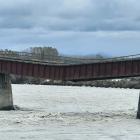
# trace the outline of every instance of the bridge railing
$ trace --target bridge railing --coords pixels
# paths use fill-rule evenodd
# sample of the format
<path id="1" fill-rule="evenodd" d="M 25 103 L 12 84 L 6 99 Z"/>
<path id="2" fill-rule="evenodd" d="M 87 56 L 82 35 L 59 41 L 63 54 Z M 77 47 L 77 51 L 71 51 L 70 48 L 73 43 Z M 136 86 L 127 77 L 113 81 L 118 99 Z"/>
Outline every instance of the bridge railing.
<path id="1" fill-rule="evenodd" d="M 22 52 L 18 52 L 14 51 L 16 52 L 8 51 L 0 51 L 0 58 L 3 59 L 11 59 L 22 60 L 35 61 L 39 61 L 47 63 L 60 64 L 74 64 L 93 63 L 102 62 L 115 61 L 119 61 L 135 59 L 140 59 L 140 54 L 125 56 L 110 58 L 102 58 L 98 59 L 94 58 L 75 57 L 61 56 L 47 55 L 34 53 Z"/>

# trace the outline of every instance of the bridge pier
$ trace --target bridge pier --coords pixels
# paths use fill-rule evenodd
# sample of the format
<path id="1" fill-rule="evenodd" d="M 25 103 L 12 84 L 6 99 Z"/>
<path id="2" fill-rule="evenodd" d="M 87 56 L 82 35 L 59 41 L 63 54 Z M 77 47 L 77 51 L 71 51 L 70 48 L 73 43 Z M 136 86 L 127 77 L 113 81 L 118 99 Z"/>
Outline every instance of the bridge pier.
<path id="1" fill-rule="evenodd" d="M 0 110 L 13 110 L 14 108 L 13 104 L 12 91 L 11 84 L 10 75 L 8 74 L 4 74 L 0 73 Z"/>
<path id="2" fill-rule="evenodd" d="M 138 106 L 137 115 L 137 119 L 140 119 L 140 95 L 139 93 L 139 97 Z"/>

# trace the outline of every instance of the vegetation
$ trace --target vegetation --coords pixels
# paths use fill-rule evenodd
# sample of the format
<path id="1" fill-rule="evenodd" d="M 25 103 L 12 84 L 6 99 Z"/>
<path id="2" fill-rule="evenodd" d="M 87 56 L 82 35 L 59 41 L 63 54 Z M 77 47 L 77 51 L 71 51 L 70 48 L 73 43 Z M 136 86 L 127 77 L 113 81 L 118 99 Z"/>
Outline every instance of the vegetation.
<path id="1" fill-rule="evenodd" d="M 6 49 L 5 50 L 1 49 L 0 52 L 1 55 L 5 55 L 14 56 L 19 56 L 19 54 L 15 51 L 10 50 Z"/>
<path id="2" fill-rule="evenodd" d="M 136 77 L 138 78 L 129 78 L 125 79 L 113 80 L 103 80 L 87 81 L 81 81 L 77 82 L 69 81 L 45 81 L 40 83 L 40 84 L 55 85 L 60 85 L 75 86 L 86 86 L 97 87 L 101 87 L 110 88 L 108 87 L 117 88 L 125 88 L 136 89 L 140 89 L 140 77 Z"/>
<path id="3" fill-rule="evenodd" d="M 48 57 L 57 57 L 59 54 L 56 48 L 50 47 L 32 47 L 28 49 L 24 52 L 32 53 L 30 54 L 33 56 L 37 56 L 42 59 L 48 59 Z"/>

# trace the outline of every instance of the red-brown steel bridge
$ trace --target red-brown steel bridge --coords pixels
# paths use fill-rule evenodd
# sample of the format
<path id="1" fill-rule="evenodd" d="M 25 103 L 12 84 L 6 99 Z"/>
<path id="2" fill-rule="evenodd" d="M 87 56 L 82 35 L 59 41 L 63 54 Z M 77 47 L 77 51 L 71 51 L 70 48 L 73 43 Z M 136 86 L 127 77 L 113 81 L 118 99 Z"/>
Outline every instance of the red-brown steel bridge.
<path id="1" fill-rule="evenodd" d="M 140 76 L 140 55 L 133 55 L 129 56 L 104 59 L 96 60 L 98 59 L 83 59 L 66 57 L 62 58 L 59 57 L 55 58 L 55 57 L 43 59 L 36 55 L 36 56 L 26 53 L 16 53 L 19 55 L 12 55 L 8 54 L 4 53 L 0 53 L 0 73 L 8 74 L 12 74 L 24 76 L 38 77 L 46 79 L 59 80 L 72 80 L 76 81 L 85 80 L 91 80 L 108 79 L 119 78 Z"/>

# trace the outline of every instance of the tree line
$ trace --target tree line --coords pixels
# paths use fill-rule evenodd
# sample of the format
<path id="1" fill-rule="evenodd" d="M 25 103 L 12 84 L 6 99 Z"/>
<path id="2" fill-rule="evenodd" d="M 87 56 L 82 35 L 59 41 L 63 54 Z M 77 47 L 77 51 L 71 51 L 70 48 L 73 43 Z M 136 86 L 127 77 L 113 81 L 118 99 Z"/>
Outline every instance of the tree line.
<path id="1" fill-rule="evenodd" d="M 21 55 L 23 51 L 23 53 L 28 53 L 32 55 L 37 54 L 43 56 L 58 56 L 59 54 L 57 49 L 52 47 L 33 47 L 26 49 L 22 51 L 21 51 Z M 20 55 L 20 53 L 19 53 L 16 51 L 8 49 L 1 49 L 0 52 L 0 54 L 15 55 L 15 56 L 18 55 L 16 56 Z"/>

